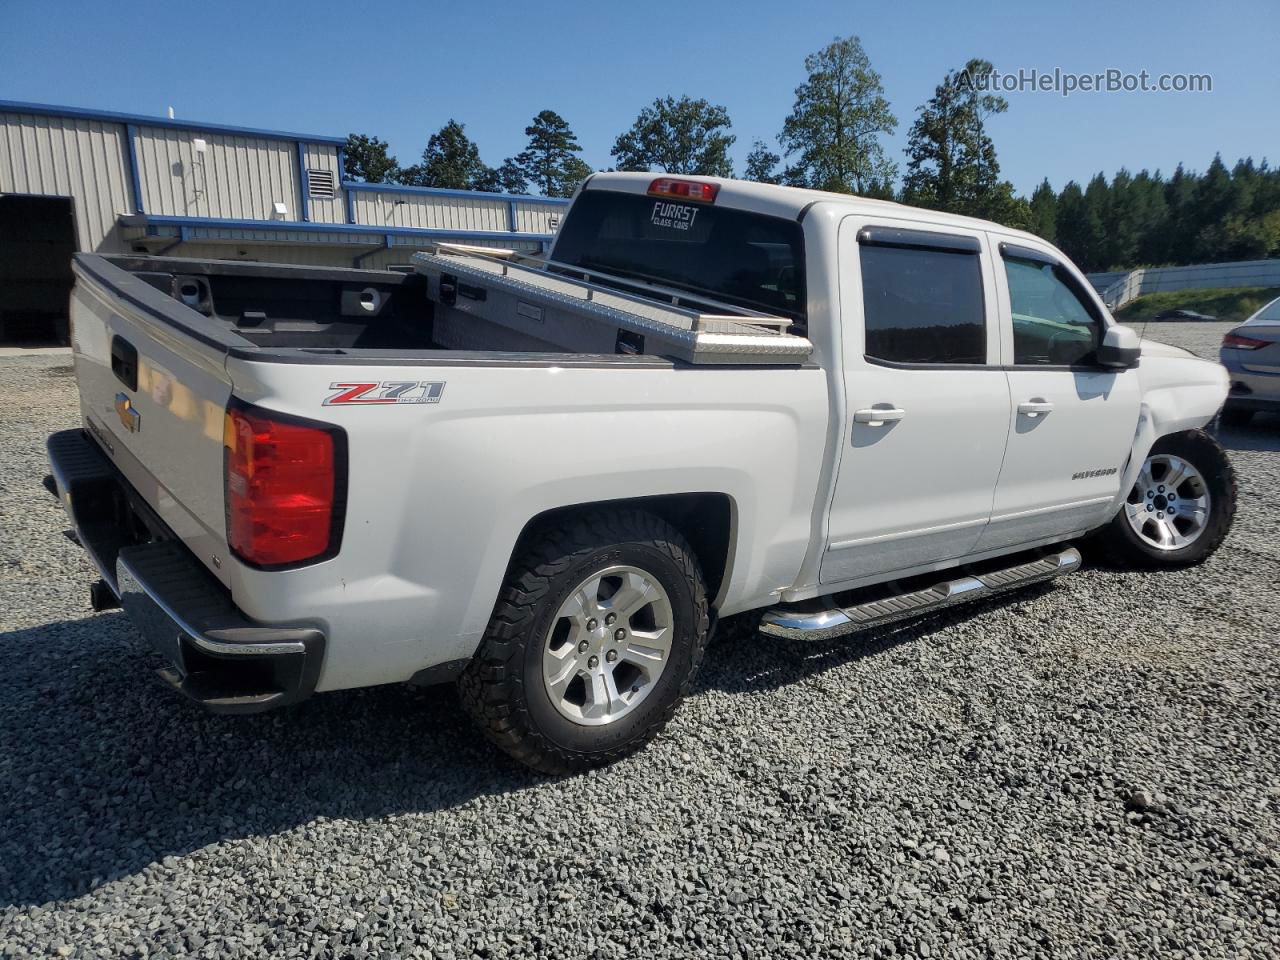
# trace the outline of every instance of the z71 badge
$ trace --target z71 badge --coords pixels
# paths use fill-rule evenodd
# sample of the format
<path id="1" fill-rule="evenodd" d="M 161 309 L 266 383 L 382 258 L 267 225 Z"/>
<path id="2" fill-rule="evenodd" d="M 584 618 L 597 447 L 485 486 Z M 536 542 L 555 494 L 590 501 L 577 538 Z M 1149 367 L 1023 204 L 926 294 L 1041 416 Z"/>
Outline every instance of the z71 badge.
<path id="1" fill-rule="evenodd" d="M 338 391 L 325 399 L 322 405 L 371 405 L 436 403 L 440 401 L 445 385 L 443 381 L 422 382 L 418 381 L 385 381 L 381 382 L 337 382 L 329 384 L 331 390 Z"/>

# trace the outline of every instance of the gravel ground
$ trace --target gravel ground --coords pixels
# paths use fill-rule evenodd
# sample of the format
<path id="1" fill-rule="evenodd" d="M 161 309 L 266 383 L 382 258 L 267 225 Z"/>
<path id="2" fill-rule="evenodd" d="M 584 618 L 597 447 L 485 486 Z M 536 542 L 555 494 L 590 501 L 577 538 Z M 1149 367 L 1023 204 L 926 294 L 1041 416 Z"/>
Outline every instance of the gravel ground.
<path id="1" fill-rule="evenodd" d="M 0 956 L 632 957 L 661 955 L 917 957 L 1280 957 L 1280 591 L 1280 418 L 1260 418 L 1251 430 L 1228 433 L 1243 491 L 1236 528 L 1221 552 L 1198 570 L 1152 576 L 1091 567 L 1056 584 L 854 640 L 804 645 L 756 640 L 712 649 L 696 691 L 665 735 L 638 757 L 585 777 L 548 781 L 505 762 L 461 718 L 451 691 L 390 688 L 323 696 L 283 712 L 245 719 L 207 716 L 161 689 L 123 614 L 89 611 L 90 565 L 65 537 L 57 503 L 42 490 L 44 435 L 77 419 L 67 356 L 0 360 L 0 388 L 9 399 L 0 418 L 0 797 Z M 1177 325 L 1158 336 L 1211 353 L 1223 325 Z"/>

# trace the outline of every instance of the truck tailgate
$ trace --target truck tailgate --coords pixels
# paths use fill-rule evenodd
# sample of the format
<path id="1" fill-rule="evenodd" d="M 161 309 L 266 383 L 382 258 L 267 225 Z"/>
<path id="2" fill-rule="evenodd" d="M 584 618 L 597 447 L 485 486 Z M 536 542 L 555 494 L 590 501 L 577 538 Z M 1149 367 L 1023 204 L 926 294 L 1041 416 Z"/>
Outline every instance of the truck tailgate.
<path id="1" fill-rule="evenodd" d="M 225 368 L 225 333 L 217 329 L 200 330 L 208 319 L 139 278 L 96 257 L 80 256 L 75 261 L 76 284 L 71 299 L 72 343 L 84 425 L 136 491 L 205 566 L 225 584 L 227 578 L 220 565 L 226 554 L 223 484 L 223 421 L 232 384 Z"/>

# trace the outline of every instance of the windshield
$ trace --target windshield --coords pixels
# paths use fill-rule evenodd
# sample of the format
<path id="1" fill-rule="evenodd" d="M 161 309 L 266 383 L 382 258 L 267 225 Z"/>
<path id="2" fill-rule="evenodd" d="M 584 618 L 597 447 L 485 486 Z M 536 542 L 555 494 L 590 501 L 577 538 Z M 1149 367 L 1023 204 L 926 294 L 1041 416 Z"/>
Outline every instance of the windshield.
<path id="1" fill-rule="evenodd" d="M 758 311 L 804 322 L 805 313 L 804 247 L 801 226 L 794 221 L 706 204 L 588 189 L 577 198 L 557 236 L 553 257 L 561 263 L 682 289 Z"/>

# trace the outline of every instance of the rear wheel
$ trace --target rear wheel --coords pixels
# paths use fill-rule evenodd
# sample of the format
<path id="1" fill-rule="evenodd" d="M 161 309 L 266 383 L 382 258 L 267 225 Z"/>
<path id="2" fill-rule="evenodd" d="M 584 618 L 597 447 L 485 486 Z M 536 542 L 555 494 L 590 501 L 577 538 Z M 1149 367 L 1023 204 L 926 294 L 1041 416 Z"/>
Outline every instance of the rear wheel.
<path id="1" fill-rule="evenodd" d="M 1217 549 L 1231 527 L 1236 505 L 1235 474 L 1223 448 L 1206 432 L 1193 430 L 1162 437 L 1151 450 L 1120 511 L 1101 535 L 1114 557 L 1132 565 L 1150 568 L 1185 567 L 1203 561 Z"/>
<path id="2" fill-rule="evenodd" d="M 547 773 L 568 773 L 611 762 L 641 747 L 665 726 L 694 679 L 706 639 L 708 615 L 702 576 L 692 550 L 679 532 L 655 515 L 633 510 L 591 512 L 564 528 L 541 530 L 513 562 L 477 656 L 458 681 L 462 702 L 492 741 L 520 761 Z"/>

